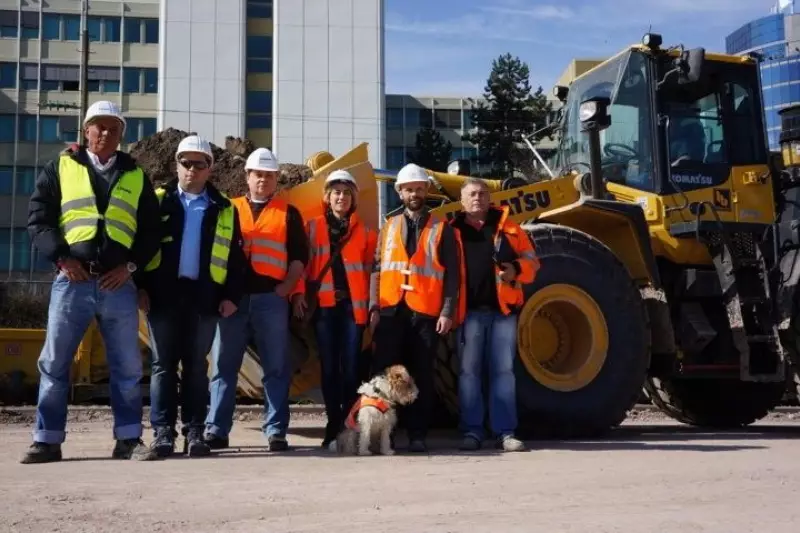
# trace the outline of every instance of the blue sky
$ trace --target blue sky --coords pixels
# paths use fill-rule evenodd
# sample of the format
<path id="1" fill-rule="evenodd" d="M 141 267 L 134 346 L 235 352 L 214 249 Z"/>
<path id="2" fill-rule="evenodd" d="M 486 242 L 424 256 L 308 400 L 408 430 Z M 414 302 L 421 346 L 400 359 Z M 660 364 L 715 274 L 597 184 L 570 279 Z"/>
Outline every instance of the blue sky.
<path id="1" fill-rule="evenodd" d="M 724 52 L 726 35 L 752 19 L 767 15 L 776 0 L 491 0 L 385 0 L 386 20 L 386 92 L 430 96 L 479 96 L 482 92 L 493 59 L 508 51 L 529 64 L 533 89 L 540 85 L 548 92 L 572 58 L 606 58 L 626 45 L 639 42 L 651 23 L 653 32 L 663 34 L 665 46 L 682 43 L 686 48 L 704 46 L 709 51 Z"/>

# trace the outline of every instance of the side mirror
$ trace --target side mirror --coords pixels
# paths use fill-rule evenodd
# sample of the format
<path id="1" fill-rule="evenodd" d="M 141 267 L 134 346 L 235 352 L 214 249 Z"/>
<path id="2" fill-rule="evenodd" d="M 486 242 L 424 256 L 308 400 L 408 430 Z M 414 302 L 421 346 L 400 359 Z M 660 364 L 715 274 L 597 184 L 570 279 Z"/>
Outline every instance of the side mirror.
<path id="1" fill-rule="evenodd" d="M 583 126 L 582 130 L 588 134 L 591 177 L 591 196 L 595 199 L 604 199 L 606 191 L 603 182 L 601 156 L 600 131 L 608 128 L 611 124 L 611 118 L 607 111 L 611 100 L 607 97 L 595 97 L 582 102 L 579 109 L 579 119 Z"/>
<path id="2" fill-rule="evenodd" d="M 553 89 L 553 94 L 561 103 L 565 102 L 568 95 L 569 91 L 568 87 L 559 85 L 556 85 Z"/>
<path id="3" fill-rule="evenodd" d="M 686 83 L 693 83 L 697 82 L 702 78 L 705 62 L 705 49 L 701 47 L 686 51 L 682 54 L 683 72 L 683 76 Z"/>

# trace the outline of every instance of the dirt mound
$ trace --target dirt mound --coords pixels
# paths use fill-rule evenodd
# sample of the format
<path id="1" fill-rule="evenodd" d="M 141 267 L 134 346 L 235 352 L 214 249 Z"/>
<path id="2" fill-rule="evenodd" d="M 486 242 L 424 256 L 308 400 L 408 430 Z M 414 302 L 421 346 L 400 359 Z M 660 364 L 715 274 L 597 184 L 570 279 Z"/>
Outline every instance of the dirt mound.
<path id="1" fill-rule="evenodd" d="M 192 133 L 173 128 L 168 128 L 140 141 L 131 148 L 130 154 L 144 170 L 154 184 L 158 186 L 176 177 L 176 168 L 175 153 L 181 140 Z M 227 136 L 224 149 L 211 143 L 215 161 L 210 180 L 215 186 L 230 197 L 245 195 L 247 189 L 244 168 L 246 158 L 256 147 L 251 140 L 231 136 Z M 279 188 L 290 188 L 308 180 L 313 173 L 306 165 L 280 164 L 281 174 L 279 181 Z"/>

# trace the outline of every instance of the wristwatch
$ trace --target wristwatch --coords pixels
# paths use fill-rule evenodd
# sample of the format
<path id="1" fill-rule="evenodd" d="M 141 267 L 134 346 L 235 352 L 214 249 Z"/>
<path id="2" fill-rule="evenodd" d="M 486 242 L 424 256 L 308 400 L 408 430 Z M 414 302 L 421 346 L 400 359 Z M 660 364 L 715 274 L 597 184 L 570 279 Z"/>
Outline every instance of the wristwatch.
<path id="1" fill-rule="evenodd" d="M 127 262 L 126 266 L 129 273 L 133 274 L 137 269 L 137 265 L 135 263 L 131 262 Z"/>

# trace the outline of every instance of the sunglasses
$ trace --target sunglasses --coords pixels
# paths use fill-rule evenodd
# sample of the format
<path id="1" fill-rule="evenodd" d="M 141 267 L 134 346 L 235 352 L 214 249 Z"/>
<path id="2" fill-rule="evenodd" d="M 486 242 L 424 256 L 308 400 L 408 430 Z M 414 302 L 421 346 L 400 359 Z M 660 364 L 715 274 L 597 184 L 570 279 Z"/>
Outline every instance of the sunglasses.
<path id="1" fill-rule="evenodd" d="M 195 168 L 199 170 L 203 170 L 209 168 L 209 164 L 207 161 L 187 160 L 183 159 L 179 161 L 180 165 L 189 170 Z"/>

